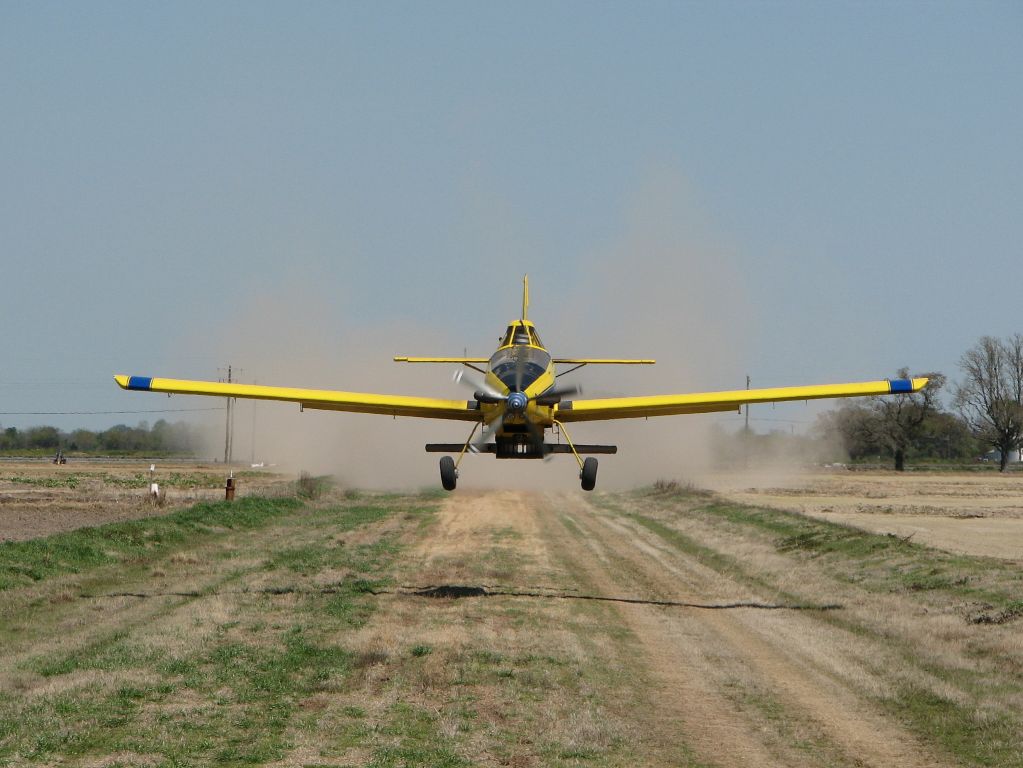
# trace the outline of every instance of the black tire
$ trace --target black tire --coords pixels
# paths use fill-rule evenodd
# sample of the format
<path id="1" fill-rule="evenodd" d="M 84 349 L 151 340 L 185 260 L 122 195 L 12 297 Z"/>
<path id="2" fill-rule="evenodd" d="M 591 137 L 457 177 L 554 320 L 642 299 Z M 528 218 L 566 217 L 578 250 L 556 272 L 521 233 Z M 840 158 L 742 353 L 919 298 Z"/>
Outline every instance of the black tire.
<path id="1" fill-rule="evenodd" d="M 457 478 L 457 473 L 453 459 L 449 456 L 445 456 L 440 459 L 440 470 L 442 485 L 445 490 L 452 491 L 456 488 Z"/>
<path id="2" fill-rule="evenodd" d="M 580 475 L 581 479 L 581 486 L 584 491 L 591 491 L 595 488 L 598 465 L 597 459 L 592 457 L 584 459 L 583 467 Z"/>

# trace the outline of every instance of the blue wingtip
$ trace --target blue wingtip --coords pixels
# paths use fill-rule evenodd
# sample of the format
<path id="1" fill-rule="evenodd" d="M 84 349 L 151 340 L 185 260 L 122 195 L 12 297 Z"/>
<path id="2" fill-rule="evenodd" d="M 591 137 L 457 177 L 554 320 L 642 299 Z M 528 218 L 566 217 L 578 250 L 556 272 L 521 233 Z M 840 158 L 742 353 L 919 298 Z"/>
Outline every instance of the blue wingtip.
<path id="1" fill-rule="evenodd" d="M 152 377 L 136 376 L 130 376 L 126 387 L 128 390 L 149 391 L 151 387 Z"/>
<path id="2" fill-rule="evenodd" d="M 895 379 L 890 381 L 890 391 L 892 394 L 911 393 L 913 392 L 913 387 L 912 380 L 908 379 Z"/>

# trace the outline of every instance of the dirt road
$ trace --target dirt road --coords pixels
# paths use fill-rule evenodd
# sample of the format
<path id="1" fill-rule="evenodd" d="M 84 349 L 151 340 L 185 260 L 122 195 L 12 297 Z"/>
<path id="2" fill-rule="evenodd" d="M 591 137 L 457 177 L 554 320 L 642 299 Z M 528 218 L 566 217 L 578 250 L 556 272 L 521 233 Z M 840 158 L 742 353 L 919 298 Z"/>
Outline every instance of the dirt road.
<path id="1" fill-rule="evenodd" d="M 649 755 L 671 756 L 681 747 L 697 762 L 723 766 L 818 765 L 895 766 L 933 766 L 949 764 L 871 703 L 869 693 L 885 682 L 870 678 L 857 656 L 867 651 L 844 632 L 822 620 L 823 612 L 776 609 L 770 595 L 760 595 L 672 548 L 655 534 L 619 515 L 610 514 L 575 494 L 538 495 L 506 492 L 489 496 L 453 496 L 440 513 L 438 524 L 419 546 L 420 570 L 432 583 L 445 576 L 461 584 L 472 576 L 462 570 L 444 572 L 437 564 L 488 550 L 495 527 L 505 529 L 514 560 L 531 565 L 516 575 L 519 583 L 541 580 L 550 592 L 644 599 L 705 607 L 680 607 L 607 602 L 608 620 L 626 627 L 635 642 L 629 664 L 648 685 L 646 709 L 632 714 L 631 731 L 641 733 Z M 738 602 L 759 603 L 761 608 L 726 607 Z"/>

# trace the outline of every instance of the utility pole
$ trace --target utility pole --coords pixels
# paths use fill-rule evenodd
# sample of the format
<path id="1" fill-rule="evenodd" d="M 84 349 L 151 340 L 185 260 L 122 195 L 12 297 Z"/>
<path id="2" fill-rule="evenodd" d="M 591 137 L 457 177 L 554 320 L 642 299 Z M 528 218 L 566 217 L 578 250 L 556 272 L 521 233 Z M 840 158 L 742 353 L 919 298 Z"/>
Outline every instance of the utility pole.
<path id="1" fill-rule="evenodd" d="M 748 433 L 749 431 L 749 410 L 750 404 L 747 402 L 745 405 L 745 432 Z M 748 375 L 746 375 L 746 388 L 748 392 L 750 389 L 751 381 L 751 377 Z"/>
<path id="2" fill-rule="evenodd" d="M 255 465 L 256 428 L 256 417 L 257 413 L 256 408 L 257 402 L 254 398 L 252 401 L 252 421 L 251 444 L 251 459 L 250 464 Z M 253 384 L 257 383 L 254 379 Z"/>
<path id="3" fill-rule="evenodd" d="M 745 413 L 745 427 L 742 440 L 744 459 L 744 468 L 748 469 L 749 465 L 750 432 L 749 421 L 749 412 L 750 404 L 747 402 L 744 409 Z M 751 383 L 751 378 L 747 373 L 746 378 L 746 388 L 749 392 Z"/>
<path id="4" fill-rule="evenodd" d="M 225 433 L 225 443 L 224 460 L 225 464 L 230 464 L 232 460 L 233 450 L 234 407 L 235 403 L 234 398 L 228 397 L 227 399 Z M 226 383 L 232 383 L 232 367 L 229 363 L 227 367 L 227 372 Z"/>
<path id="5" fill-rule="evenodd" d="M 225 437 L 224 464 L 230 464 L 231 458 L 231 438 L 232 406 L 232 400 L 229 396 L 227 399 L 226 412 Z M 232 367 L 228 364 L 226 383 L 232 383 Z"/>

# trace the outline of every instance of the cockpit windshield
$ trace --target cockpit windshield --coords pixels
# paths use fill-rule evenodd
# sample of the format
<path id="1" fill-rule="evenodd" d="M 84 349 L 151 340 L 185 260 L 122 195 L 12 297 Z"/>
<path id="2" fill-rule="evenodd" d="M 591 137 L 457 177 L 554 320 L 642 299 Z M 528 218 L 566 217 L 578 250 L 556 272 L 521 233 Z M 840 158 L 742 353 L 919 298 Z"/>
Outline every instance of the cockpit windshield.
<path id="1" fill-rule="evenodd" d="M 551 361 L 550 355 L 543 350 L 527 346 L 513 346 L 498 351 L 491 359 L 491 370 L 502 382 L 506 386 L 513 391 L 524 391 L 546 371 Z"/>

